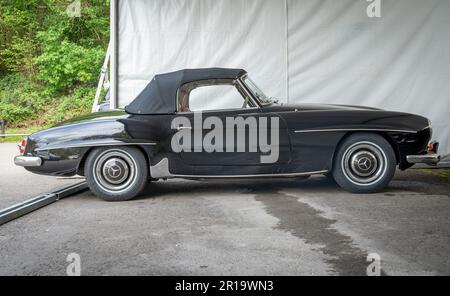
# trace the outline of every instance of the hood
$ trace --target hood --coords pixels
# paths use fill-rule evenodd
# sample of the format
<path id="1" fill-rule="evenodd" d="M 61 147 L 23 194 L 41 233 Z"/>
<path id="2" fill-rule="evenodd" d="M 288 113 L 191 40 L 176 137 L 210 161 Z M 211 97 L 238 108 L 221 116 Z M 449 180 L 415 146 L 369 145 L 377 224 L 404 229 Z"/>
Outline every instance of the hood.
<path id="1" fill-rule="evenodd" d="M 265 107 L 265 111 L 276 113 L 283 117 L 287 122 L 289 127 L 295 130 L 314 129 L 359 129 L 363 128 L 378 129 L 405 130 L 420 131 L 430 126 L 427 118 L 418 115 L 401 112 L 391 111 L 367 107 L 344 105 L 322 104 L 282 104 L 280 105 L 273 105 Z"/>

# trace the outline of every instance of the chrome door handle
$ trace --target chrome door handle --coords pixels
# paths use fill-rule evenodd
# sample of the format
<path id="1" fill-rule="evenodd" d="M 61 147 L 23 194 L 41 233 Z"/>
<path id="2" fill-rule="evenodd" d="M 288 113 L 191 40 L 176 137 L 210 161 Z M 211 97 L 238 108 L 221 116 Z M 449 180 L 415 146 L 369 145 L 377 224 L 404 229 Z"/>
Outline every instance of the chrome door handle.
<path id="1" fill-rule="evenodd" d="M 178 127 L 178 131 L 183 130 L 192 130 L 192 127 L 185 127 L 181 126 L 183 127 Z"/>

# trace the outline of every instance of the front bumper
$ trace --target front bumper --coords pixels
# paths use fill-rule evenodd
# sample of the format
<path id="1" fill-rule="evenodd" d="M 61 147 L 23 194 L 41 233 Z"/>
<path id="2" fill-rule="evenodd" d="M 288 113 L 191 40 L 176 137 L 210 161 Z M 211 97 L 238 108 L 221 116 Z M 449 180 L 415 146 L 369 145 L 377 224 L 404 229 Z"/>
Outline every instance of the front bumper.
<path id="1" fill-rule="evenodd" d="M 406 157 L 408 162 L 411 164 L 415 164 L 419 163 L 431 165 L 435 165 L 439 163 L 441 158 L 442 157 L 438 154 L 439 144 L 438 142 L 433 142 L 428 145 L 428 152 L 427 154 L 415 155 L 410 155 Z"/>
<path id="2" fill-rule="evenodd" d="M 24 156 L 20 155 L 15 157 L 14 160 L 15 165 L 25 167 L 37 167 L 42 165 L 42 159 L 39 157 L 28 156 Z"/>
<path id="3" fill-rule="evenodd" d="M 407 161 L 412 164 L 422 163 L 424 164 L 435 165 L 439 163 L 441 158 L 442 157 L 438 154 L 434 153 L 429 153 L 431 154 L 417 155 L 411 155 L 407 156 Z"/>

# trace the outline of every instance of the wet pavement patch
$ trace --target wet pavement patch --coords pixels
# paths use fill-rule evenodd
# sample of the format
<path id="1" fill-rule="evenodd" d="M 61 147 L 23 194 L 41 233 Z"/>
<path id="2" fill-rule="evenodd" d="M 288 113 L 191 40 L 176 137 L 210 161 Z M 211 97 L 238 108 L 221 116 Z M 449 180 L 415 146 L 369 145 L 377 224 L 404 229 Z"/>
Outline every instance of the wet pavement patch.
<path id="1" fill-rule="evenodd" d="M 370 263 L 366 261 L 368 254 L 354 245 L 351 238 L 337 231 L 333 226 L 336 221 L 320 216 L 321 212 L 304 203 L 300 202 L 297 197 L 278 192 L 277 190 L 265 188 L 265 189 L 253 191 L 256 200 L 262 202 L 267 213 L 280 220 L 276 228 L 289 232 L 309 244 L 320 245 L 319 249 L 327 256 L 326 262 L 332 266 L 334 272 L 340 275 L 354 275 L 365 276 L 367 267 Z"/>

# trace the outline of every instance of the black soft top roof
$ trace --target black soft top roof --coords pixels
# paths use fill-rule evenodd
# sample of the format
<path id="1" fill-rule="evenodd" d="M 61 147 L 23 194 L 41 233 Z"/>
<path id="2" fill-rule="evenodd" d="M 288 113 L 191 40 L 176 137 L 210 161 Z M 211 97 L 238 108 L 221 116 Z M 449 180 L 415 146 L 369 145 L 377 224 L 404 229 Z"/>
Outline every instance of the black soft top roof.
<path id="1" fill-rule="evenodd" d="M 245 70 L 239 69 L 213 68 L 207 68 L 203 69 L 187 69 L 165 74 L 156 75 L 150 83 L 145 88 L 129 105 L 125 107 L 125 111 L 130 114 L 170 114 L 176 112 L 176 97 L 178 89 L 184 84 L 197 81 L 213 79 L 236 79 L 247 73 Z"/>

